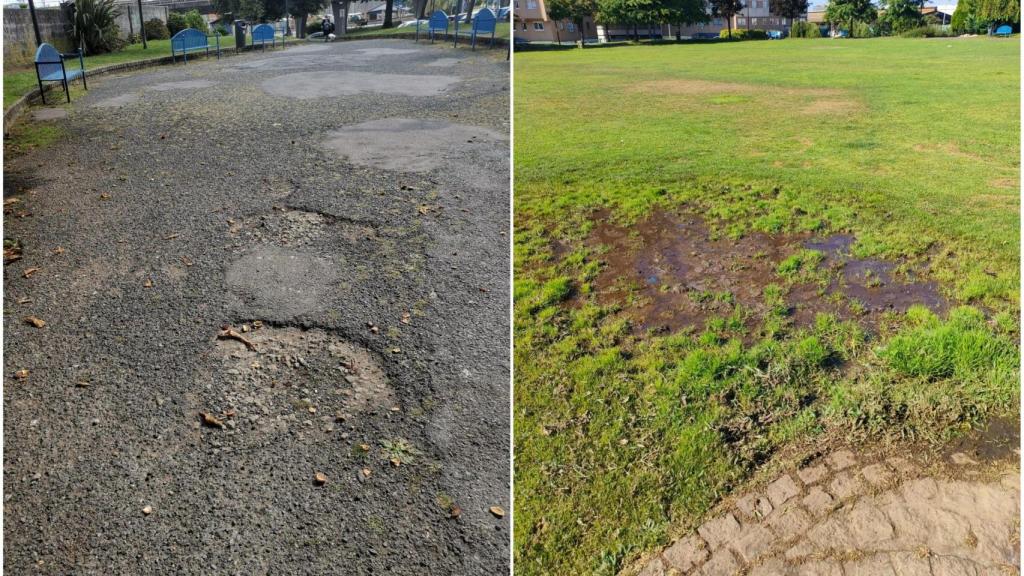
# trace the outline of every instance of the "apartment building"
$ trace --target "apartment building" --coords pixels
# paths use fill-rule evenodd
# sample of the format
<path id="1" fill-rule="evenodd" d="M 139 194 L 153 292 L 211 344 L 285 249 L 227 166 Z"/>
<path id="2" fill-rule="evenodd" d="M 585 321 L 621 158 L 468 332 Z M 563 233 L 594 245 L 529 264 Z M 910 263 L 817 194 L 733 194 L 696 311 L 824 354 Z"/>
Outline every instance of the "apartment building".
<path id="1" fill-rule="evenodd" d="M 553 21 L 548 17 L 544 0 L 513 0 L 513 17 L 512 22 L 515 38 L 535 42 L 577 42 L 581 37 L 581 32 L 574 23 L 567 21 Z M 593 22 L 588 18 L 584 23 L 584 35 L 589 40 L 596 39 L 597 33 Z"/>

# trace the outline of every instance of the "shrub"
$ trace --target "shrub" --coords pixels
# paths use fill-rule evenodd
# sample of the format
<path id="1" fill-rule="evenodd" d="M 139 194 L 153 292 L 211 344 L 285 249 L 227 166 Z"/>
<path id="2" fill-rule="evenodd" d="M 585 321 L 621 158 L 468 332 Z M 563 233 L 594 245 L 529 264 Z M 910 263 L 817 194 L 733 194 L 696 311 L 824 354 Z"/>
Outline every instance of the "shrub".
<path id="1" fill-rule="evenodd" d="M 144 27 L 145 35 L 147 40 L 160 40 L 167 39 L 171 36 L 167 26 L 164 22 L 157 18 L 153 18 L 144 23 Z"/>
<path id="2" fill-rule="evenodd" d="M 750 30 L 742 29 L 732 29 L 732 40 L 765 40 L 768 38 L 767 31 L 755 29 Z M 729 32 L 727 29 L 723 29 L 720 33 L 720 38 L 725 39 L 729 39 Z"/>
<path id="3" fill-rule="evenodd" d="M 120 32 L 115 20 L 120 14 L 120 10 L 115 6 L 113 0 L 77 0 L 66 4 L 65 9 L 68 21 L 69 34 L 77 47 L 82 47 L 87 54 L 97 54 L 121 50 L 126 42 L 120 38 Z"/>
<path id="4" fill-rule="evenodd" d="M 853 27 L 853 36 L 859 38 L 869 38 L 878 36 L 878 29 L 875 27 L 865 22 L 856 22 Z"/>
<path id="5" fill-rule="evenodd" d="M 222 36 L 228 36 L 230 33 L 226 27 L 222 24 L 218 24 L 215 28 L 215 32 L 219 35 Z"/>
<path id="6" fill-rule="evenodd" d="M 819 26 L 816 24 L 808 22 L 794 22 L 791 27 L 789 34 L 789 37 L 794 38 L 821 38 L 821 32 Z"/>
<path id="7" fill-rule="evenodd" d="M 184 15 L 185 21 L 188 28 L 193 28 L 204 33 L 209 33 L 209 26 L 206 20 L 198 10 L 192 9 Z"/>
<path id="8" fill-rule="evenodd" d="M 909 38 L 921 38 L 944 37 L 953 35 L 952 32 L 937 26 L 923 26 L 907 30 L 899 34 L 900 37 Z"/>
<path id="9" fill-rule="evenodd" d="M 172 36 L 188 27 L 185 17 L 183 14 L 176 12 L 169 12 L 166 25 L 169 31 L 169 35 Z"/>

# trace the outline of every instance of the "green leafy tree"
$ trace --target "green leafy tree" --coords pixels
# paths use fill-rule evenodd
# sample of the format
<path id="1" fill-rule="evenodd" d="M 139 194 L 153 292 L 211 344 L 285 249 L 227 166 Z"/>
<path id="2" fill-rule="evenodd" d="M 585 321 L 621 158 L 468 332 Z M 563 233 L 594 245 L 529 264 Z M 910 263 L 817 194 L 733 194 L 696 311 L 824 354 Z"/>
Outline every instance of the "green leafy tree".
<path id="1" fill-rule="evenodd" d="M 807 12 L 809 4 L 808 0 L 770 0 L 769 4 L 771 13 L 794 21 Z"/>
<path id="2" fill-rule="evenodd" d="M 709 21 L 707 6 L 707 0 L 662 0 L 664 16 L 664 22 L 676 25 L 676 41 L 681 40 L 681 27 L 701 23 L 705 23 Z"/>
<path id="3" fill-rule="evenodd" d="M 884 15 L 879 20 L 883 27 L 895 34 L 899 34 L 912 29 L 920 27 L 924 24 L 924 19 L 921 13 L 921 9 L 925 0 L 887 0 Z"/>
<path id="4" fill-rule="evenodd" d="M 870 0 L 830 0 L 826 8 L 825 18 L 828 22 L 839 25 L 844 24 L 848 25 L 848 29 L 851 36 L 853 35 L 855 22 L 871 22 L 877 20 L 877 12 Z"/>
<path id="5" fill-rule="evenodd" d="M 144 29 L 147 40 L 159 40 L 168 39 L 170 36 L 168 28 L 163 21 L 157 18 L 153 18 L 144 23 Z"/>
<path id="6" fill-rule="evenodd" d="M 727 25 L 728 38 L 732 38 L 732 18 L 737 14 L 744 9 L 745 5 L 741 0 L 710 0 L 710 4 L 712 9 L 712 14 L 716 17 L 721 17 L 726 19 Z"/>
<path id="7" fill-rule="evenodd" d="M 1020 23 L 1020 0 L 979 0 L 977 13 L 980 18 L 987 20 L 993 23 Z"/>
<path id="8" fill-rule="evenodd" d="M 185 22 L 188 28 L 192 28 L 205 33 L 209 32 L 209 26 L 206 20 L 198 10 L 193 9 L 186 13 L 185 14 Z"/>
<path id="9" fill-rule="evenodd" d="M 568 20 L 574 23 L 581 36 L 585 41 L 584 32 L 584 22 L 586 18 L 591 17 L 598 13 L 599 7 L 596 0 L 549 0 L 546 5 L 549 18 L 554 21 Z M 582 48 L 586 42 L 580 41 L 580 47 Z"/>

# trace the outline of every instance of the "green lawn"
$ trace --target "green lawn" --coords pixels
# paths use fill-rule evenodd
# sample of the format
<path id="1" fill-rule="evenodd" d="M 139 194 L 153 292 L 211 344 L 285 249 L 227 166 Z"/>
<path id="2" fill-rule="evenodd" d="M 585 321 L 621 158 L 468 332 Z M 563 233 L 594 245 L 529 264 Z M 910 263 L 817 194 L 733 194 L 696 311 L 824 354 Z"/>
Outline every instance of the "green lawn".
<path id="1" fill-rule="evenodd" d="M 997 415 L 1018 413 L 1019 270 L 1019 39 L 893 39 L 887 38 L 635 46 L 517 53 L 515 57 L 515 532 L 515 564 L 518 575 L 613 573 L 696 522 L 707 509 L 787 448 L 841 441 L 916 439 L 938 444 Z M 750 322 L 749 311 L 720 294 L 726 309 L 700 329 L 659 335 L 635 333 L 624 315 L 636 302 L 598 302 L 595 284 L 608 256 L 588 238 L 597 206 L 625 225 L 641 222 L 654 210 L 681 209 L 706 218 L 720 235 L 848 232 L 856 237 L 854 254 L 924 264 L 954 307 L 939 317 L 922 308 L 887 316 L 876 332 L 856 320 L 821 314 L 809 327 L 796 327 L 779 299 L 795 286 L 793 261 L 778 262 L 778 275 L 764 290 L 765 315 Z M 812 257 L 803 278 L 822 282 L 830 271 L 815 269 Z"/>

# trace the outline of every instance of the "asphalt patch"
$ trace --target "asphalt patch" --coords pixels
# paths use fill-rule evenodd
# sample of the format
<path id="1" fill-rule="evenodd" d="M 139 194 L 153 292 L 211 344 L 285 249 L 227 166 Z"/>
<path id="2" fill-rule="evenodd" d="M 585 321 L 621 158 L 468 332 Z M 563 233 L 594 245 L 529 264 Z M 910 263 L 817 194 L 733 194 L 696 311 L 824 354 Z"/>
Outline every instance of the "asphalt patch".
<path id="1" fill-rule="evenodd" d="M 303 100 L 353 95 L 368 93 L 391 94 L 416 97 L 426 97 L 440 95 L 459 82 L 459 78 L 454 76 L 375 73 L 352 71 L 319 71 L 307 73 L 294 73 L 267 80 L 261 83 L 261 88 L 267 93 L 271 95 Z"/>

